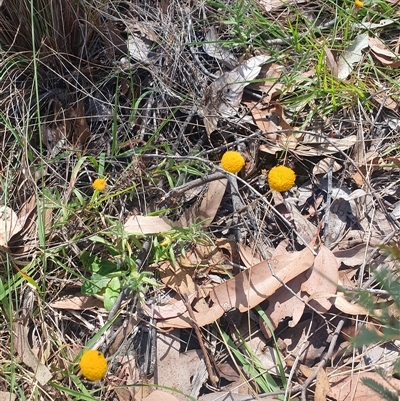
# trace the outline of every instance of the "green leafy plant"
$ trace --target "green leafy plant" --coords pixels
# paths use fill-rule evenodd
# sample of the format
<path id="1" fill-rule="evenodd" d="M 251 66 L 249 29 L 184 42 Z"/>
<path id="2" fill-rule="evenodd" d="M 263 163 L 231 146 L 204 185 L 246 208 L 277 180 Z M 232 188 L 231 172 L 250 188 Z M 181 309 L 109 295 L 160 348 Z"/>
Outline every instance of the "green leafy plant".
<path id="1" fill-rule="evenodd" d="M 398 264 L 400 261 L 400 248 L 396 245 L 379 246 L 385 253 L 393 259 L 395 268 L 383 267 L 374 273 L 376 283 L 386 292 L 389 301 L 385 302 L 385 307 L 377 309 L 375 296 L 367 291 L 363 291 L 358 294 L 358 302 L 370 311 L 370 317 L 379 323 L 381 327 L 380 331 L 372 330 L 363 327 L 358 335 L 353 340 L 354 346 L 359 347 L 376 343 L 383 343 L 400 339 L 400 322 L 399 318 L 400 310 L 400 272 Z M 400 395 L 399 391 L 387 388 L 390 386 L 390 382 L 387 387 L 370 378 L 362 378 L 363 383 L 385 399 L 389 401 L 398 400 Z M 395 375 L 400 376 L 400 357 L 393 364 L 393 371 Z M 376 372 L 386 381 L 386 373 L 381 369 L 376 369 Z"/>
<path id="2" fill-rule="evenodd" d="M 174 228 L 159 235 L 149 236 L 128 235 L 118 222 L 108 231 L 101 234 L 93 235 L 88 239 L 104 251 L 97 253 L 85 251 L 81 256 L 81 261 L 84 267 L 89 271 L 90 275 L 84 282 L 82 286 L 82 293 L 101 297 L 107 310 L 111 309 L 123 288 L 130 289 L 139 301 L 143 301 L 149 287 L 154 287 L 158 285 L 151 272 L 142 270 L 142 266 L 138 266 L 137 256 L 144 242 L 151 241 L 153 251 L 147 262 L 156 263 L 166 260 L 170 260 L 172 264 L 176 264 L 176 255 L 185 255 L 187 243 L 205 242 L 207 236 L 199 228 L 199 224 L 195 224 L 185 228 Z"/>
<path id="3" fill-rule="evenodd" d="M 152 273 L 145 271 L 139 271 L 127 234 L 120 229 L 115 225 L 115 231 L 106 232 L 104 236 L 94 235 L 89 239 L 96 244 L 100 244 L 104 246 L 106 256 L 100 256 L 87 252 L 83 252 L 81 259 L 82 263 L 89 271 L 92 275 L 82 284 L 82 293 L 89 295 L 97 295 L 102 297 L 106 309 L 110 310 L 123 288 L 127 287 L 142 301 L 149 286 L 157 287 L 157 283 L 152 277 Z M 140 249 L 140 243 L 133 240 L 136 244 Z"/>

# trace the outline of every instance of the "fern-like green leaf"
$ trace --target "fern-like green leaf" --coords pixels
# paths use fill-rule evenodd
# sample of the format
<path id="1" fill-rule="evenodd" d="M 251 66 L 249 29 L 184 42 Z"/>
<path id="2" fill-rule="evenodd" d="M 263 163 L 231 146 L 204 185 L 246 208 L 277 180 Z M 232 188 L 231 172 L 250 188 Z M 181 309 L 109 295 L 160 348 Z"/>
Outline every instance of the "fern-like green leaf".
<path id="1" fill-rule="evenodd" d="M 397 394 L 391 391 L 383 385 L 374 380 L 370 378 L 362 378 L 362 383 L 370 388 L 386 400 L 389 401 L 397 401 L 399 400 L 399 396 L 398 392 Z"/>

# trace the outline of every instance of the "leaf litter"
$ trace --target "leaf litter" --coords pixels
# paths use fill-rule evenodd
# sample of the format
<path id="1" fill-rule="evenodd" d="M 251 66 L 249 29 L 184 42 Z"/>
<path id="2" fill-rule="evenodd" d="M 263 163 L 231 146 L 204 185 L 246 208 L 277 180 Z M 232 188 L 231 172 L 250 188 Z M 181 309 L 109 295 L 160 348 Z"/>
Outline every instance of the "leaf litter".
<path id="1" fill-rule="evenodd" d="M 314 131 L 299 117 L 302 113 L 314 115 L 316 103 L 312 101 L 302 109 L 289 106 L 283 101 L 317 77 L 311 68 L 299 75 L 295 84 L 284 84 L 288 68 L 278 57 L 256 53 L 249 57 L 238 57 L 238 49 L 223 46 L 224 26 L 211 25 L 194 33 L 200 37 L 181 53 L 168 35 L 159 35 L 165 29 L 176 35 L 166 5 L 161 4 L 156 18 L 140 22 L 130 5 L 124 8 L 124 36 L 114 24 L 121 20 L 115 16 L 107 24 L 111 40 L 103 50 L 112 60 L 118 54 L 125 56 L 111 63 L 125 72 L 137 65 L 139 75 L 149 80 L 150 93 L 143 96 L 138 112 L 121 131 L 135 130 L 141 138 L 136 144 L 129 137 L 125 143 L 131 151 L 146 142 L 149 127 L 154 128 L 166 115 L 152 116 L 149 110 L 161 111 L 166 100 L 170 101 L 166 109 L 177 107 L 170 122 L 177 130 L 162 131 L 157 154 L 137 154 L 118 170 L 108 167 L 107 173 L 116 177 L 97 205 L 106 214 L 119 209 L 116 216 L 133 245 L 147 238 L 160 238 L 172 229 L 187 228 L 195 223 L 213 237 L 211 242 L 186 243 L 183 248 L 173 245 L 174 259 L 147 264 L 138 258 L 134 263 L 155 273 L 159 286 L 146 295 L 146 303 L 133 307 L 126 298 L 121 304 L 122 320 L 117 326 L 130 328 L 121 337 L 108 334 L 119 363 L 110 369 L 109 379 L 118 400 L 157 399 L 186 400 L 188 395 L 197 398 L 211 377 L 205 354 L 213 355 L 214 374 L 249 392 L 261 392 L 257 377 L 239 366 L 238 359 L 226 352 L 214 326 L 222 327 L 236 340 L 242 353 L 248 352 L 259 360 L 263 369 L 279 377 L 277 359 L 283 359 L 287 378 L 302 377 L 303 381 L 316 375 L 313 390 L 316 400 L 366 399 L 369 390 L 358 380 L 365 378 L 381 382 L 381 376 L 374 372 L 357 372 L 340 365 L 340 357 L 330 356 L 336 371 L 328 366 L 318 367 L 332 340 L 339 319 L 345 319 L 351 328 L 355 319 L 365 319 L 365 324 L 377 324 L 370 317 L 374 312 L 353 301 L 348 290 L 362 287 L 364 277 L 370 277 L 369 267 L 378 269 L 384 264 L 395 268 L 395 263 L 374 247 L 396 237 L 399 217 L 395 205 L 399 201 L 397 144 L 393 139 L 397 134 L 397 94 L 376 81 L 368 91 L 379 108 L 366 111 L 359 103 L 358 118 L 352 122 L 350 106 L 334 123 L 327 120 L 324 135 Z M 61 206 L 56 202 L 40 203 L 26 181 L 24 199 L 2 207 L 0 234 L 1 247 L 10 255 L 29 262 L 38 245 L 38 212 L 43 214 L 47 232 L 55 224 L 50 239 L 67 243 L 70 261 L 86 246 L 94 252 L 105 253 L 104 248 L 88 244 L 83 234 L 88 221 L 78 223 L 85 208 L 93 213 L 93 203 L 81 202 L 88 194 L 87 170 L 95 174 L 89 163 L 69 155 L 65 164 L 74 167 L 61 178 L 56 174 L 53 157 L 62 159 L 72 148 L 91 152 L 106 165 L 105 146 L 89 146 L 101 124 L 106 125 L 112 122 L 114 99 L 101 85 L 96 85 L 100 94 L 90 94 L 91 116 L 83 99 L 75 100 L 65 108 L 66 100 L 54 97 L 51 118 L 42 124 L 43 141 L 49 155 L 46 177 L 51 177 L 55 188 L 65 186 L 61 204 L 80 200 L 82 209 L 76 209 L 72 232 L 78 231 L 77 236 L 64 237 L 63 221 L 56 211 Z M 221 152 L 236 145 L 246 158 L 246 166 L 233 186 L 230 175 L 193 186 L 177 185 L 188 177 L 186 167 L 176 175 L 162 175 L 158 156 L 164 155 L 161 144 L 170 141 L 178 165 L 182 154 L 195 162 L 189 133 L 196 137 L 196 126 L 201 126 L 207 138 L 199 155 L 209 157 L 205 175 L 217 173 Z M 368 50 L 376 63 L 394 70 L 398 68 L 397 51 L 377 37 L 362 32 L 338 51 L 323 45 L 326 65 L 333 77 L 350 83 L 360 71 Z M 47 306 L 65 318 L 79 311 L 80 330 L 100 329 L 107 318 L 100 297 L 76 293 L 71 282 L 65 286 L 66 297 L 57 292 Z M 35 354 L 26 340 L 28 327 L 15 323 L 16 353 L 43 387 L 53 377 L 46 365 L 51 363 Z M 295 166 L 298 179 L 294 188 L 284 194 L 270 193 L 265 183 L 265 172 L 280 162 Z M 189 90 L 196 90 L 197 105 L 184 105 L 176 116 L 186 69 L 192 71 Z M 268 12 L 288 12 L 290 2 L 260 1 L 259 5 Z M 175 391 L 121 389 L 142 382 L 150 377 L 150 385 L 172 387 Z M 179 80 L 167 78 L 157 63 L 161 60 L 171 64 L 171 71 L 179 71 Z M 125 79 L 117 85 L 122 102 L 133 96 Z M 96 218 L 96 233 L 108 229 L 111 222 L 101 213 Z M 366 21 L 354 28 L 383 29 L 394 22 L 382 20 L 375 26 Z M 198 328 L 204 340 L 188 340 L 184 333 Z M 234 391 L 219 393 L 225 399 L 240 399 L 241 395 Z M 132 352 L 126 340 L 137 343 L 140 336 L 146 339 Z M 139 347 L 157 350 L 156 355 L 142 355 Z M 218 399 L 218 393 L 209 393 L 198 399 Z M 134 184 L 140 189 L 132 196 L 126 188 Z M 153 88 L 162 88 L 165 97 L 154 96 Z M 241 207 L 232 206 L 234 196 L 241 197 Z M 376 347 L 370 350 L 369 359 L 382 350 Z M 136 311 L 134 319 L 128 316 L 128 306 Z M 191 60 L 185 67 L 178 67 L 178 61 Z M 367 142 L 360 138 L 360 129 L 366 131 Z M 84 345 L 72 331 L 69 338 Z M 270 346 L 275 335 L 280 348 Z M 395 347 L 388 359 L 399 357 Z M 398 388 L 398 379 L 390 379 L 393 388 Z M 254 311 L 260 311 L 269 318 L 268 322 Z M 346 340 L 336 345 L 345 351 Z M 118 202 L 110 207 L 115 191 Z M 170 22 L 162 30 L 159 21 Z M 169 11 L 177 10 L 173 1 Z M 254 325 L 246 332 L 250 319 Z M 153 248 L 144 259 L 151 258 Z M 85 341 L 93 334 L 86 332 Z M 364 366 L 360 358 L 354 362 Z"/>

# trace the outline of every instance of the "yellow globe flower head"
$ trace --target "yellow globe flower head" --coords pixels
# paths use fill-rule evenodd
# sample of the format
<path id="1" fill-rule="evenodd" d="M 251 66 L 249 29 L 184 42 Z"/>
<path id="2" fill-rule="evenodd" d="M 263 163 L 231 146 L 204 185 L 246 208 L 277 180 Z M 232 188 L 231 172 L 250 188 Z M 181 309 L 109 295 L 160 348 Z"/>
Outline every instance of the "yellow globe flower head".
<path id="1" fill-rule="evenodd" d="M 105 178 L 96 178 L 92 184 L 93 189 L 100 191 L 104 191 L 107 185 L 106 180 Z"/>
<path id="2" fill-rule="evenodd" d="M 364 3 L 360 0 L 355 0 L 354 4 L 356 8 L 362 8 L 364 5 Z"/>
<path id="3" fill-rule="evenodd" d="M 271 169 L 268 174 L 268 180 L 270 188 L 274 190 L 279 192 L 283 192 L 288 190 L 293 187 L 296 177 L 295 172 L 291 168 L 281 165 L 280 166 L 276 166 Z"/>
<path id="4" fill-rule="evenodd" d="M 222 157 L 221 161 L 221 165 L 224 170 L 229 172 L 232 173 L 236 173 L 240 171 L 243 167 L 245 165 L 245 161 L 243 156 L 237 151 L 226 151 Z"/>
<path id="5" fill-rule="evenodd" d="M 105 376 L 108 366 L 107 361 L 103 353 L 97 350 L 89 350 L 84 352 L 81 359 L 79 363 L 80 368 L 82 373 L 85 378 L 91 381 L 96 381 L 101 379 Z"/>

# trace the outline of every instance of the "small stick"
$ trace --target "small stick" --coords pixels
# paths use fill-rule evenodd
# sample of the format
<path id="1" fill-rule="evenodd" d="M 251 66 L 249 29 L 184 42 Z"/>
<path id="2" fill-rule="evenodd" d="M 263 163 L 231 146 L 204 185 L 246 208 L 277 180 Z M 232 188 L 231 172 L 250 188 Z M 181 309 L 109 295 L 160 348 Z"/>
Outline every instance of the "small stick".
<path id="1" fill-rule="evenodd" d="M 199 342 L 200 347 L 204 356 L 206 367 L 209 377 L 211 383 L 213 387 L 218 388 L 218 377 L 214 373 L 212 368 L 210 359 L 204 344 L 201 332 L 197 323 L 196 322 L 192 307 L 186 295 L 180 294 L 186 307 L 191 320 L 191 325 L 194 330 L 196 335 Z"/>
<path id="2" fill-rule="evenodd" d="M 302 390 L 301 397 L 302 401 L 306 401 L 306 392 L 308 387 L 311 383 L 316 377 L 319 371 L 325 366 L 327 362 L 331 357 L 333 353 L 338 337 L 342 328 L 344 324 L 344 320 L 340 320 L 333 335 L 332 341 L 326 354 L 322 359 L 313 373 L 303 384 L 302 386 Z"/>

